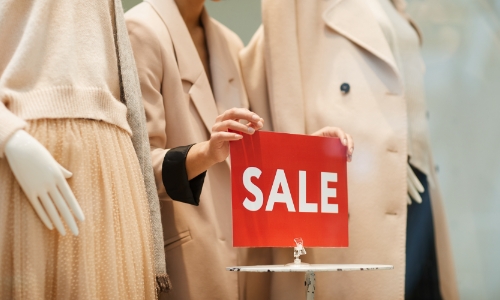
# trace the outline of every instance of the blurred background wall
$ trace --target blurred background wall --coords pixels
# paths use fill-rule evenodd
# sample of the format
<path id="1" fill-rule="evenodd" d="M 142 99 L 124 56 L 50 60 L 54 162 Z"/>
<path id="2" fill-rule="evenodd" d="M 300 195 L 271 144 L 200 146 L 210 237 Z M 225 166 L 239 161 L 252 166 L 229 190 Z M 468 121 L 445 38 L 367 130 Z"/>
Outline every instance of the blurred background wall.
<path id="1" fill-rule="evenodd" d="M 408 6 L 408 11 L 423 30 L 424 41 L 422 49 L 427 68 L 426 77 L 427 102 L 431 113 L 430 118 L 431 137 L 435 160 L 439 168 L 439 177 L 444 196 L 462 299 L 500 299 L 500 160 L 499 156 L 500 138 L 500 0 L 411 0 Z"/>
<path id="2" fill-rule="evenodd" d="M 500 13 L 500 0 L 408 0 L 407 10 L 421 28 L 424 38 L 422 53 L 427 66 L 426 79 L 427 101 L 430 113 L 431 140 L 445 203 L 451 235 L 461 299 L 487 300 L 500 299 Z M 260 24 L 260 0 L 225 0 L 217 3 L 207 1 L 207 7 L 211 15 L 239 34 L 246 44 Z M 122 0 L 126 10 L 140 1 L 134 0 Z"/>
<path id="3" fill-rule="evenodd" d="M 224 0 L 217 2 L 206 0 L 206 7 L 211 16 L 227 26 L 238 34 L 244 43 L 247 44 L 261 23 L 261 13 L 260 0 Z M 124 9 L 126 10 L 141 2 L 141 0 L 122 0 Z"/>

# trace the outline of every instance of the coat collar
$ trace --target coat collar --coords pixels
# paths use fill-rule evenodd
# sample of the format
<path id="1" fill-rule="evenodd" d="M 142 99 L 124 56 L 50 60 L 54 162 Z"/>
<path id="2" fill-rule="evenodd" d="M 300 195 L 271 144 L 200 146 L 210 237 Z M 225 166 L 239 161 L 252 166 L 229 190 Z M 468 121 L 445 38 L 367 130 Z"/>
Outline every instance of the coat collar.
<path id="1" fill-rule="evenodd" d="M 365 0 L 334 0 L 330 6 L 326 10 L 323 15 L 323 19 L 328 26 L 354 43 L 376 56 L 389 65 L 396 75 L 400 78 L 400 74 L 395 59 L 383 33 L 377 21 L 368 7 L 364 2 Z"/>

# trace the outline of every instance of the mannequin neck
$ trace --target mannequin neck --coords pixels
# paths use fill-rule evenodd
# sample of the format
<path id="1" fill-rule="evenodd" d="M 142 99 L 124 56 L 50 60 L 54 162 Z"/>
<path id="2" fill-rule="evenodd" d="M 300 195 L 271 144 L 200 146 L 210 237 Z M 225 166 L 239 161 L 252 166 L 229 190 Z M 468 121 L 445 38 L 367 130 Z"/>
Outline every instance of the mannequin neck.
<path id="1" fill-rule="evenodd" d="M 189 31 L 200 26 L 201 26 L 201 16 L 204 6 L 205 0 L 175 0 L 175 2 L 185 23 Z"/>

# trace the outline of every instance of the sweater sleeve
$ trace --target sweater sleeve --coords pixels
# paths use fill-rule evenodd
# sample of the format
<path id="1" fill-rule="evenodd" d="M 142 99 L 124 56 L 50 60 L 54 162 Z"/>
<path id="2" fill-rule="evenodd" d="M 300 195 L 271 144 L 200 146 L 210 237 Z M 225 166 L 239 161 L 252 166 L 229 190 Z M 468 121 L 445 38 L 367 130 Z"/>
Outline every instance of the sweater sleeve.
<path id="1" fill-rule="evenodd" d="M 122 127 L 127 130 L 128 124 L 120 122 L 126 114 L 126 107 L 118 101 L 120 95 L 117 59 L 113 33 L 112 18 L 108 1 L 94 1 L 98 7 L 81 12 L 81 8 L 89 4 L 84 0 L 64 1 L 66 0 L 34 1 L 1 0 L 0 9 L 0 96 L 0 157 L 2 157 L 7 139 L 17 130 L 23 128 L 28 120 L 51 118 L 88 118 L 106 121 Z"/>
<path id="2" fill-rule="evenodd" d="M 5 146 L 7 142 L 11 135 L 17 131 L 17 130 L 22 129 L 26 126 L 26 122 L 22 119 L 13 114 L 1 101 L 0 103 L 0 158 L 3 158 Z"/>

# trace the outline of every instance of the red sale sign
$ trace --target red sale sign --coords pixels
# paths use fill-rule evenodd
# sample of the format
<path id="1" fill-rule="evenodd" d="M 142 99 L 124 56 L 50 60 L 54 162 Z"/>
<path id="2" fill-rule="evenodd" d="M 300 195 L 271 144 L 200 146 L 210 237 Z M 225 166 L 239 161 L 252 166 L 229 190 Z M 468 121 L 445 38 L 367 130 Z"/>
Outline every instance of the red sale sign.
<path id="1" fill-rule="evenodd" d="M 233 231 L 233 247 L 295 247 L 294 238 L 302 237 L 305 247 L 348 247 L 348 205 L 346 147 L 341 144 L 340 139 L 259 131 L 252 135 L 243 135 L 244 139 L 230 143 L 232 194 Z"/>

